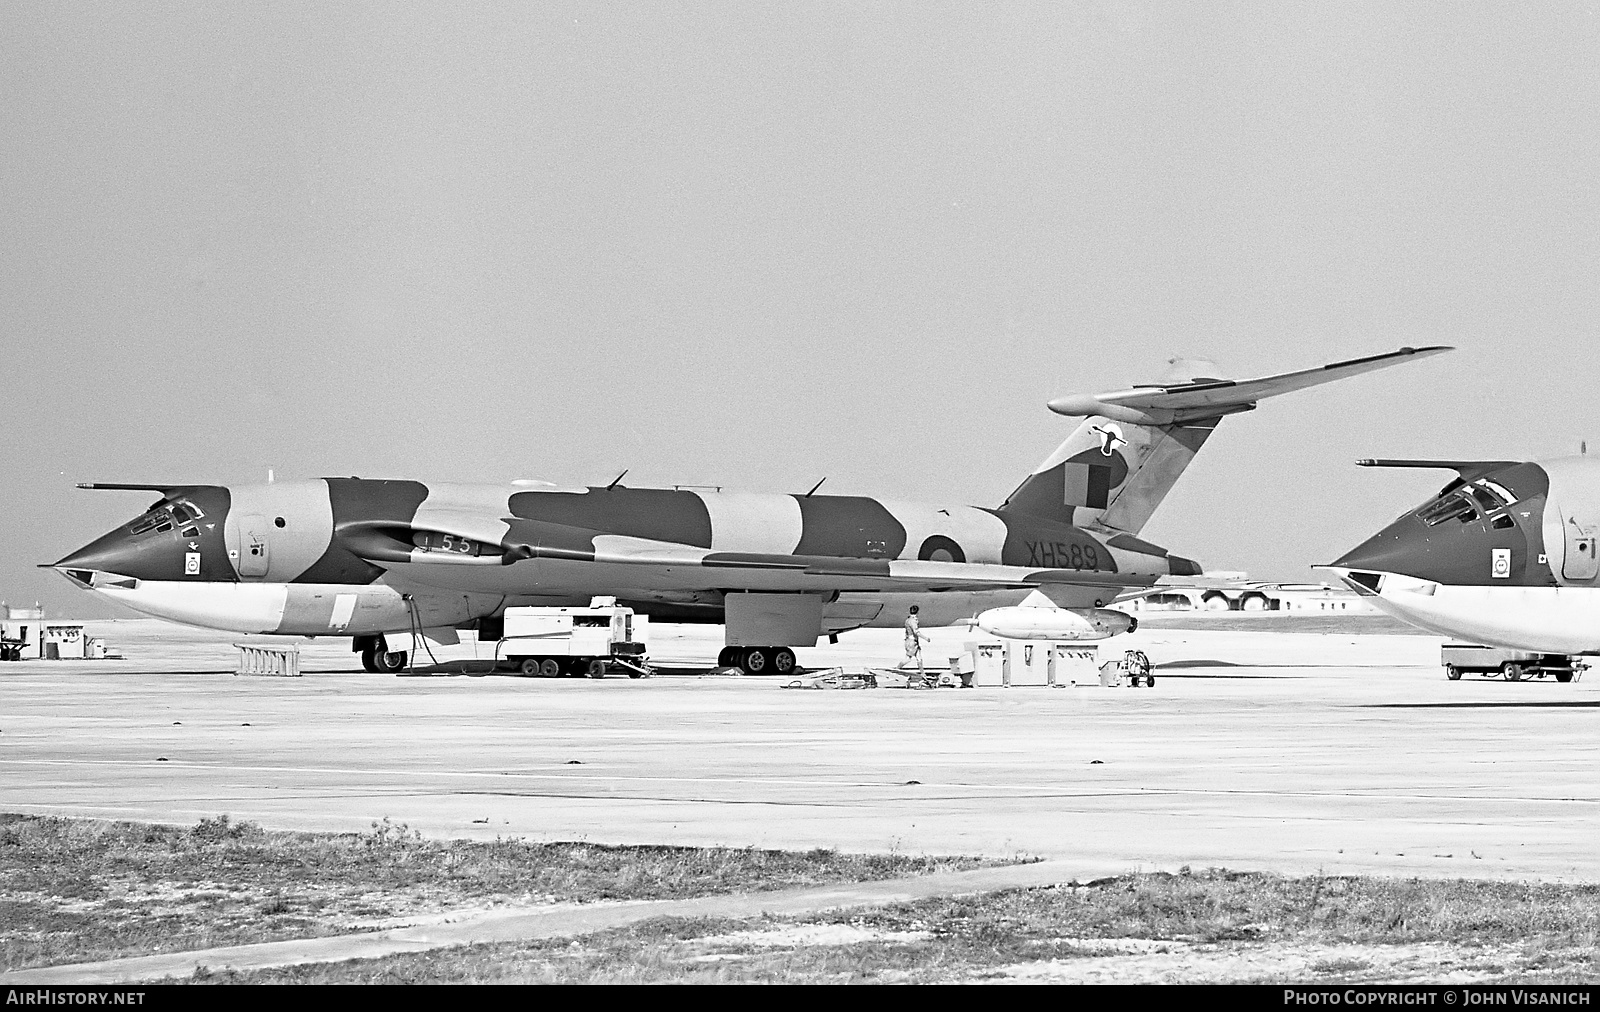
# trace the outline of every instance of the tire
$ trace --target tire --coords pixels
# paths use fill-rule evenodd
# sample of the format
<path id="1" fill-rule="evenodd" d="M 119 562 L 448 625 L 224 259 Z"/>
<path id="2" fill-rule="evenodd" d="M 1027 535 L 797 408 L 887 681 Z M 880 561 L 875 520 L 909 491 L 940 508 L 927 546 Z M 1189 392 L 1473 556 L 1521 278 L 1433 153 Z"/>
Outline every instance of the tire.
<path id="1" fill-rule="evenodd" d="M 385 651 L 374 654 L 375 669 L 380 673 L 396 673 L 407 668 L 408 655 L 407 651 Z"/>
<path id="2" fill-rule="evenodd" d="M 524 659 L 520 662 L 519 671 L 523 676 L 530 677 L 537 675 L 541 673 L 541 663 L 537 658 L 529 657 Z"/>
<path id="3" fill-rule="evenodd" d="M 770 673 L 770 659 L 768 653 L 762 648 L 749 648 L 744 653 L 739 664 L 747 675 L 760 675 Z"/>
<path id="4" fill-rule="evenodd" d="M 1454 681 L 1459 680 L 1462 676 L 1461 669 L 1454 665 L 1445 665 L 1445 675 L 1448 680 Z"/>
<path id="5" fill-rule="evenodd" d="M 1221 612 L 1231 610 L 1231 604 L 1226 596 L 1219 593 L 1203 596 L 1201 608 L 1206 611 Z"/>
<path id="6" fill-rule="evenodd" d="M 606 677 L 608 665 L 605 660 L 598 658 L 594 658 L 589 661 L 587 666 L 586 673 L 589 678 L 594 679 L 600 679 Z"/>
<path id="7" fill-rule="evenodd" d="M 1574 676 L 1572 671 L 1568 670 L 1555 671 L 1554 676 L 1557 682 L 1562 683 L 1570 683 Z"/>
<path id="8" fill-rule="evenodd" d="M 541 676 L 549 678 L 558 677 L 561 673 L 561 665 L 555 658 L 545 658 L 538 664 L 538 672 Z"/>
<path id="9" fill-rule="evenodd" d="M 368 647 L 361 650 L 361 661 L 363 669 L 370 673 L 375 673 L 379 671 L 376 659 L 377 651 L 374 647 Z"/>
<path id="10" fill-rule="evenodd" d="M 1524 673 L 1521 665 L 1513 662 L 1508 662 L 1502 666 L 1503 675 L 1506 681 L 1515 682 L 1522 680 Z"/>
<path id="11" fill-rule="evenodd" d="M 1254 593 L 1243 595 L 1240 604 L 1240 610 L 1253 612 L 1268 610 L 1268 601 L 1265 595 Z"/>
<path id="12" fill-rule="evenodd" d="M 789 647 L 781 647 L 773 651 L 771 658 L 772 663 L 771 668 L 772 673 L 782 676 L 792 674 L 796 665 L 796 658 L 794 652 Z"/>
<path id="13" fill-rule="evenodd" d="M 740 662 L 740 648 L 737 647 L 725 646 L 719 653 L 717 661 L 717 667 L 727 667 L 738 666 Z"/>

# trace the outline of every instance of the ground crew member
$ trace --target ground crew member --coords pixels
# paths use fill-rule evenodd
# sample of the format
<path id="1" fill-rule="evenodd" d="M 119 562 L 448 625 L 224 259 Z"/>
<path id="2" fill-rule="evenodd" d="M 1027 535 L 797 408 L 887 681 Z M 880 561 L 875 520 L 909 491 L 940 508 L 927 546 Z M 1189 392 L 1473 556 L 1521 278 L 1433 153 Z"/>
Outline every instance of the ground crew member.
<path id="1" fill-rule="evenodd" d="M 924 666 L 921 651 L 921 643 L 929 640 L 919 632 L 918 605 L 912 605 L 904 625 L 905 633 L 905 644 L 906 660 L 902 666 L 909 669 L 914 661 L 919 673 L 924 673 Z"/>

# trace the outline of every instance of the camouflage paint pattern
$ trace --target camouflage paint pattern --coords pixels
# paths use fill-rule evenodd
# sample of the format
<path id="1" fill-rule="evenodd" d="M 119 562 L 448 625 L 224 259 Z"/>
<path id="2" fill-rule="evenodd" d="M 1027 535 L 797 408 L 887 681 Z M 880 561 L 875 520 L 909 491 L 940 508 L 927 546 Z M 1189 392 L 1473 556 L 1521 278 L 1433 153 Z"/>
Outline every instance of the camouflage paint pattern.
<path id="1" fill-rule="evenodd" d="M 141 611 L 195 624 L 253 632 L 352 635 L 455 626 L 493 615 L 512 604 L 582 604 L 592 595 L 611 595 L 658 619 L 723 621 L 729 593 L 775 594 L 755 609 L 743 598 L 738 613 L 770 612 L 784 594 L 821 634 L 867 624 L 898 625 L 915 604 L 928 625 L 958 621 L 986 608 L 1011 605 L 1037 590 L 1068 609 L 1100 608 L 1124 589 L 1149 586 L 1162 575 L 1198 575 L 1200 567 L 1136 536 L 1223 416 L 1252 409 L 1258 399 L 1449 350 L 1404 348 L 1394 353 L 1239 383 L 1191 375 L 1175 383 L 1051 401 L 1052 411 L 1085 419 L 999 509 L 833 495 L 768 495 L 612 486 L 564 488 L 542 483 L 448 484 L 342 478 L 246 486 L 105 486 L 154 489 L 163 497 L 144 514 L 53 565 L 72 579 Z M 761 630 L 730 630 L 730 642 L 752 643 Z"/>

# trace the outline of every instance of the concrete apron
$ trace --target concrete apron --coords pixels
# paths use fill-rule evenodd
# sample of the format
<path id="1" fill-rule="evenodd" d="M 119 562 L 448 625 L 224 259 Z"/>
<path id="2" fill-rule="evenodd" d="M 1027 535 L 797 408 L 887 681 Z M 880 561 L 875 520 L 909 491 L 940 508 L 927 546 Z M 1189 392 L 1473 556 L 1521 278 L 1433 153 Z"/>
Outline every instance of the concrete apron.
<path id="1" fill-rule="evenodd" d="M 765 915 L 802 915 L 834 909 L 888 905 L 941 896 L 952 896 L 1080 882 L 1123 874 L 1136 869 L 1062 860 L 861 883 L 844 883 L 772 892 L 709 896 L 689 899 L 558 905 L 474 911 L 437 923 L 354 934 L 259 943 L 12 971 L 0 974 L 0 985 L 57 984 L 79 985 L 125 983 L 189 977 L 201 966 L 213 972 L 231 969 L 239 971 L 370 958 L 456 946 L 574 936 L 621 927 L 659 917 L 706 917 L 747 918 Z"/>

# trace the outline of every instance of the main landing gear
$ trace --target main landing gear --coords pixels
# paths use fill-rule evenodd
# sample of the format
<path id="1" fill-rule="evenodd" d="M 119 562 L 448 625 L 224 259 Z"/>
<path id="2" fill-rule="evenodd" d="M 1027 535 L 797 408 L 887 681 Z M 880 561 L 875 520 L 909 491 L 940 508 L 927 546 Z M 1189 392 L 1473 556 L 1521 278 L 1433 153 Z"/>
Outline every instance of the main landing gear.
<path id="1" fill-rule="evenodd" d="M 787 675 L 793 672 L 796 666 L 796 658 L 793 650 L 786 646 L 772 647 L 727 646 L 719 654 L 718 667 L 738 667 L 745 673 L 751 675 Z"/>
<path id="2" fill-rule="evenodd" d="M 355 641 L 354 648 L 360 651 L 363 669 L 369 672 L 392 674 L 405 669 L 409 660 L 407 651 L 389 651 L 385 639 L 381 636 L 374 637 L 358 637 Z"/>

